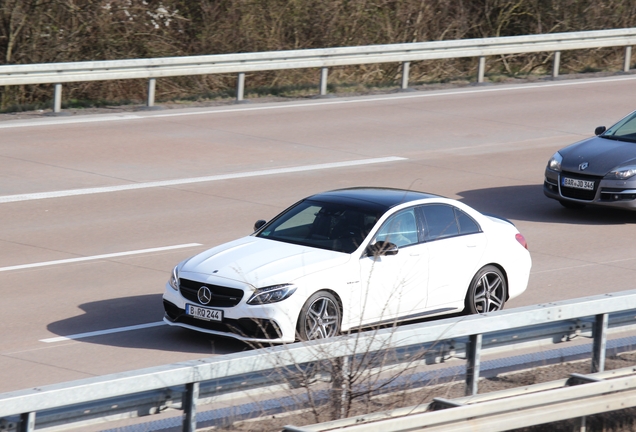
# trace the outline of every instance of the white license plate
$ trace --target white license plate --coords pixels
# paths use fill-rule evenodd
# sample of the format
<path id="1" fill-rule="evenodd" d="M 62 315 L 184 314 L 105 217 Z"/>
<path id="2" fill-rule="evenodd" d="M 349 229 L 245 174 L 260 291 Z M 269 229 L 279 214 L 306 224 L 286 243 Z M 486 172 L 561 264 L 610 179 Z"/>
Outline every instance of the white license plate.
<path id="1" fill-rule="evenodd" d="M 208 321 L 222 321 L 223 317 L 223 311 L 209 308 L 202 307 L 190 304 L 186 304 L 186 314 L 195 318 Z"/>
<path id="2" fill-rule="evenodd" d="M 563 177 L 562 180 L 562 186 L 579 189 L 589 190 L 593 190 L 596 182 L 586 180 L 574 179 Z"/>

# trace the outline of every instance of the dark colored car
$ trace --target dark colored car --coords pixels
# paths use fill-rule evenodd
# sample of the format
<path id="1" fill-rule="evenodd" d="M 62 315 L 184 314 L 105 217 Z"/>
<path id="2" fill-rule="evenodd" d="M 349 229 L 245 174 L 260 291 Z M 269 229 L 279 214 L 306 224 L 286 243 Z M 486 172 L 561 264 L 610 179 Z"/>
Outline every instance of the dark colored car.
<path id="1" fill-rule="evenodd" d="M 571 145 L 560 150 L 553 155 L 548 162 L 545 172 L 544 193 L 547 197 L 558 200 L 565 208 L 582 208 L 587 205 L 611 207 L 636 210 L 636 110 L 609 128 L 598 126 L 595 131 L 596 136 Z"/>

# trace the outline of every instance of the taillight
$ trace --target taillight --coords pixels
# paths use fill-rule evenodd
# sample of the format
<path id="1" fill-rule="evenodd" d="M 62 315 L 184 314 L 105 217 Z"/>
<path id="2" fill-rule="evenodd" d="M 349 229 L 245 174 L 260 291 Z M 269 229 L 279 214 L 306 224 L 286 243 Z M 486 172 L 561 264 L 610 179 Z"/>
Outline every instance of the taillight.
<path id="1" fill-rule="evenodd" d="M 528 246 L 526 240 L 522 234 L 521 233 L 517 233 L 515 237 L 516 239 L 524 248 L 528 249 Z"/>

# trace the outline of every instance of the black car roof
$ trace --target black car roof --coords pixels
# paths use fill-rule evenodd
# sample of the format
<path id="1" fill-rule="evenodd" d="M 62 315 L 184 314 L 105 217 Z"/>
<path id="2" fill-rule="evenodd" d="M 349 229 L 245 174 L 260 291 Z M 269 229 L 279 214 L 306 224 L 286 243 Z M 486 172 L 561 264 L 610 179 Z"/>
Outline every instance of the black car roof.
<path id="1" fill-rule="evenodd" d="M 436 195 L 417 191 L 391 188 L 365 187 L 352 188 L 333 190 L 313 195 L 307 198 L 309 200 L 346 204 L 374 209 L 376 211 L 381 211 L 382 213 L 395 206 L 403 203 L 423 199 L 440 197 Z"/>

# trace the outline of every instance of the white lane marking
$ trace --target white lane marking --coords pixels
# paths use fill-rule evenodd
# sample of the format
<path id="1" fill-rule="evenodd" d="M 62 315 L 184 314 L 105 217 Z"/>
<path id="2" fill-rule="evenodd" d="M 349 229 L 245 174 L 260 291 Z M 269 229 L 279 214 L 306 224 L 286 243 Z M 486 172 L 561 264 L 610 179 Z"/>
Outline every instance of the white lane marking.
<path id="1" fill-rule="evenodd" d="M 531 271 L 531 274 L 538 274 L 554 272 L 566 270 L 578 269 L 579 268 L 595 266 L 606 266 L 613 267 L 612 264 L 626 262 L 635 260 L 635 258 L 624 258 L 626 259 L 613 260 L 609 261 L 591 262 L 584 263 L 577 265 L 564 266 L 556 268 L 536 271 Z M 559 258 L 568 259 L 567 257 L 563 257 L 550 255 L 551 258 Z M 622 269 L 633 270 L 628 267 L 623 267 L 615 266 Z"/>
<path id="2" fill-rule="evenodd" d="M 265 170 L 210 176 L 141 183 L 104 187 L 90 188 L 15 195 L 0 196 L 0 203 L 5 203 L 63 197 L 92 194 L 105 193 L 139 189 L 172 186 L 205 182 L 261 176 L 338 168 L 372 164 L 406 160 L 408 158 L 398 157 L 386 157 L 382 158 L 377 158 L 311 165 Z"/>
<path id="3" fill-rule="evenodd" d="M 351 104 L 373 102 L 390 101 L 410 99 L 460 95 L 521 90 L 593 84 L 598 84 L 600 80 L 595 80 L 576 80 L 553 83 L 521 84 L 502 87 L 494 87 L 463 90 L 429 91 L 398 95 L 367 97 L 363 96 L 356 99 L 344 99 L 325 101 L 318 101 L 307 103 L 290 103 L 285 106 L 241 107 L 185 113 L 170 113 L 154 114 L 153 116 L 158 118 L 188 116 L 224 113 L 231 113 L 245 111 L 255 111 L 281 109 L 285 108 L 314 107 L 325 105 Z M 632 80 L 636 79 L 636 76 L 630 76 L 606 79 L 603 79 L 602 83 Z"/>
<path id="4" fill-rule="evenodd" d="M 0 267 L 0 272 L 41 267 L 48 266 L 71 263 L 95 260 L 104 259 L 127 256 L 148 253 L 172 250 L 197 246 L 201 246 L 203 244 L 195 243 L 191 243 L 187 244 L 177 245 L 138 250 L 115 253 L 90 256 L 67 259 L 51 261 L 4 267 Z"/>
<path id="5" fill-rule="evenodd" d="M 541 88 L 547 88 L 627 81 L 636 79 L 636 76 L 614 78 L 564 81 L 553 83 L 521 84 L 502 87 L 494 87 L 463 90 L 428 91 L 411 94 L 369 97 L 361 97 L 356 99 L 322 100 L 317 100 L 313 102 L 293 103 L 283 103 L 279 105 L 257 106 L 247 107 L 243 106 L 221 109 L 212 108 L 208 110 L 191 112 L 168 113 L 141 115 L 130 114 L 101 116 L 85 116 L 69 118 L 58 118 L 47 120 L 20 120 L 0 122 L 0 129 L 11 128 L 46 126 L 113 121 L 120 121 L 189 116 L 255 111 L 259 111 L 306 107 L 317 107 L 325 105 L 330 105 L 402 100 L 407 99 L 460 95 L 483 93 L 512 91 Z"/>
<path id="6" fill-rule="evenodd" d="M 161 325 L 165 325 L 164 321 L 137 325 L 90 332 L 76 334 L 72 335 L 56 337 L 53 338 L 41 339 L 40 342 L 48 343 L 52 343 L 73 340 L 116 333 L 149 328 L 156 327 Z"/>
<path id="7" fill-rule="evenodd" d="M 67 118 L 69 117 L 62 118 L 39 120 L 22 120 L 8 121 L 5 123 L 0 123 L 0 129 L 45 126 L 62 125 L 100 122 L 133 120 L 142 119 L 147 117 L 136 115 L 132 115 L 117 115 L 101 116 L 97 115 L 93 116 L 86 115 L 86 116 Z"/>

